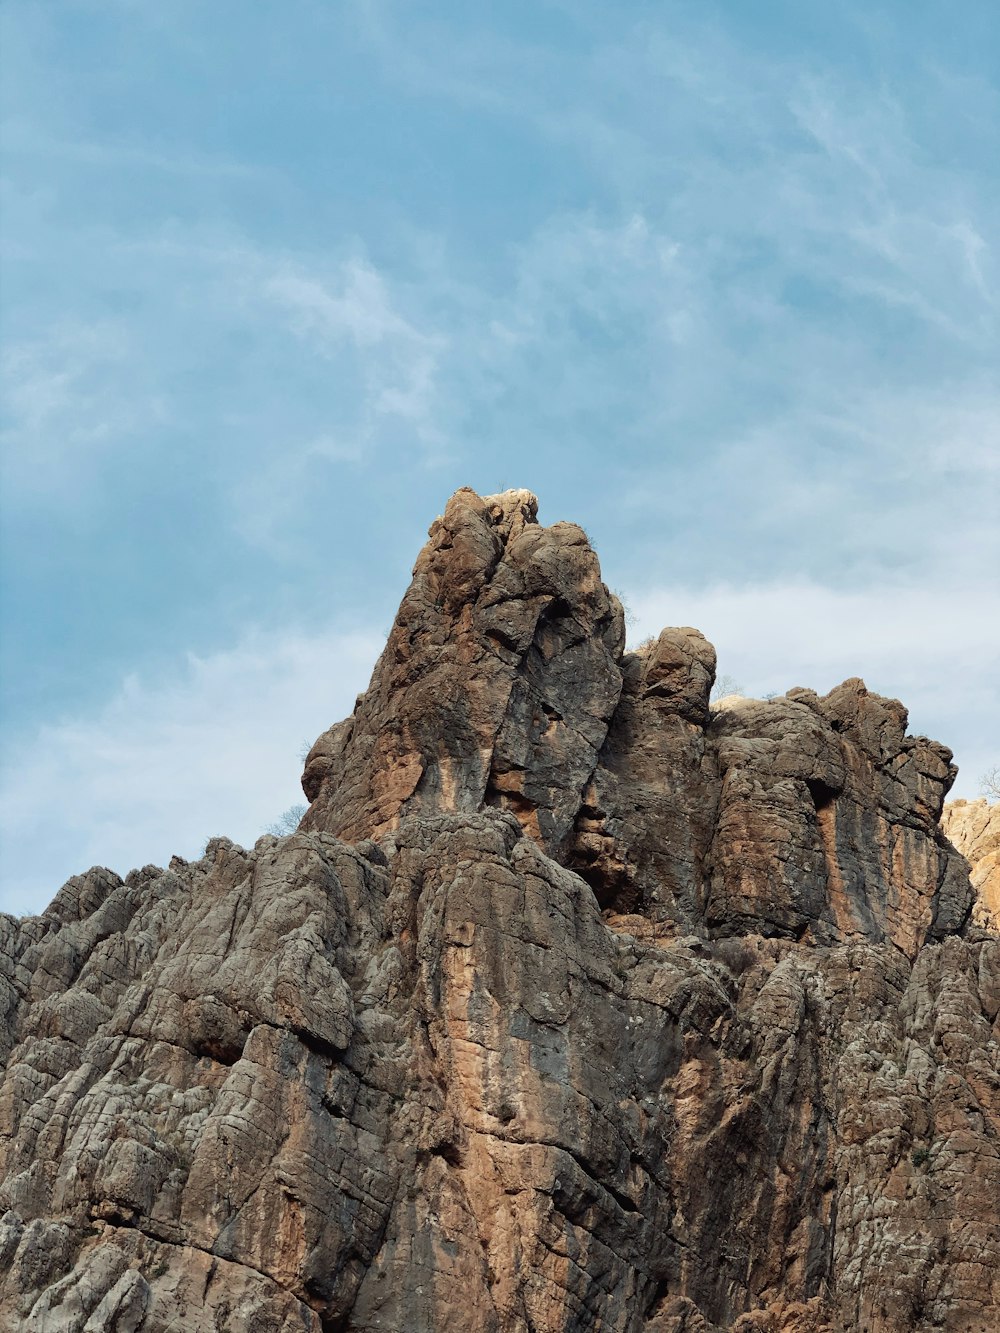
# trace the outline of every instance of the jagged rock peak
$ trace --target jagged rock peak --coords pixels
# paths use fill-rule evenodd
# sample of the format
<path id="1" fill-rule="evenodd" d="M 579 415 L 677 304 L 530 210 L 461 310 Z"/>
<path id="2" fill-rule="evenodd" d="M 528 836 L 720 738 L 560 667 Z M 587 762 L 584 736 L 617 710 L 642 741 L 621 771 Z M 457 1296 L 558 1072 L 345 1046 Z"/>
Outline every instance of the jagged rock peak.
<path id="1" fill-rule="evenodd" d="M 940 835 L 938 819 L 956 770 L 946 747 L 906 733 L 907 709 L 851 678 L 825 696 L 800 688 L 772 701 L 733 698 L 709 709 L 716 651 L 695 628 L 668 628 L 636 653 L 625 653 L 623 609 L 601 580 L 599 561 L 582 529 L 573 524 L 538 525 L 536 497 L 523 489 L 483 498 L 468 488 L 458 491 L 432 525 L 383 653 L 352 716 L 323 734 L 308 754 L 302 784 L 311 805 L 302 827 L 353 840 L 387 835 L 406 816 L 508 810 L 546 853 L 587 879 L 609 918 L 627 918 L 635 929 L 725 935 L 759 931 L 825 942 L 890 938 L 910 956 L 924 939 L 962 929 L 973 901 L 966 867 Z"/>
<path id="2" fill-rule="evenodd" d="M 321 736 L 307 757 L 302 786 L 312 805 L 305 825 L 349 838 L 381 835 L 406 815 L 478 810 L 492 805 L 512 810 L 546 847 L 558 848 L 573 826 L 582 788 L 593 771 L 621 692 L 625 621 L 620 604 L 601 581 L 599 562 L 582 529 L 573 524 L 538 525 L 536 497 L 522 489 L 484 498 L 467 488 L 456 492 L 432 527 L 367 692 L 359 700 L 353 716 Z"/>

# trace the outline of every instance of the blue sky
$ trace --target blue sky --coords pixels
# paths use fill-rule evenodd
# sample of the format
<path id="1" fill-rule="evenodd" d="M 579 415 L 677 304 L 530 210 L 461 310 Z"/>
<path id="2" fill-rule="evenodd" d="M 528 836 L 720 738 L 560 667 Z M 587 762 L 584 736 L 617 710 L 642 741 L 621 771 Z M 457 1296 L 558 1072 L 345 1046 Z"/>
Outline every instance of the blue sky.
<path id="1" fill-rule="evenodd" d="M 951 744 L 962 769 L 955 792 L 975 797 L 981 772 L 1000 761 L 1000 13 L 994 3 L 589 3 L 381 3 L 7 0 L 3 8 L 2 358 L 2 908 L 39 911 L 67 876 L 98 862 L 118 869 L 193 853 L 216 832 L 248 842 L 297 799 L 300 747 L 347 710 L 366 681 L 428 526 L 455 487 L 535 489 L 544 521 L 581 521 L 633 614 L 635 639 L 669 624 L 697 624 L 718 646 L 721 669 L 758 694 L 804 684 L 824 690 L 851 674 L 909 704 L 912 728 Z"/>

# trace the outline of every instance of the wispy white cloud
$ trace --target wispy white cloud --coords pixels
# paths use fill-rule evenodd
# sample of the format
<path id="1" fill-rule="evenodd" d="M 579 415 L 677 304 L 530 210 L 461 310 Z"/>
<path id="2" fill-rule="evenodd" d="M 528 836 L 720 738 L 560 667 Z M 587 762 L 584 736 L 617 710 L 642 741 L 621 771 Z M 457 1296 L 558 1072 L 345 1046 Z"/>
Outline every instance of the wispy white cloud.
<path id="1" fill-rule="evenodd" d="M 398 338 L 408 342 L 426 341 L 393 307 L 384 277 L 367 262 L 353 259 L 343 265 L 341 291 L 333 291 L 315 278 L 292 271 L 281 272 L 266 283 L 266 291 L 292 313 L 296 329 L 306 337 L 318 337 L 325 347 L 336 346 L 347 339 L 359 346 L 370 347 Z"/>
<path id="2" fill-rule="evenodd" d="M 354 257 L 343 262 L 333 284 L 288 265 L 264 282 L 264 293 L 287 311 L 296 334 L 323 356 L 335 357 L 347 342 L 367 354 L 362 367 L 366 390 L 364 433 L 373 438 L 379 418 L 394 417 L 410 425 L 421 442 L 429 447 L 444 444 L 443 434 L 434 417 L 439 364 L 447 349 L 447 340 L 441 333 L 418 327 L 401 313 L 393 298 L 388 279 L 368 261 Z"/>
<path id="3" fill-rule="evenodd" d="M 162 392 L 141 373 L 137 374 L 129 328 L 123 322 L 106 319 L 93 323 L 67 319 L 33 339 L 9 340 L 0 355 L 0 386 L 5 404 L 0 438 L 3 447 L 5 484 L 17 493 L 29 493 L 35 501 L 50 499 L 60 503 L 68 496 L 77 494 L 81 480 L 103 453 L 150 424 L 164 421 L 168 409 Z M 120 392 L 121 378 L 129 378 L 128 393 Z"/>
<path id="4" fill-rule="evenodd" d="M 46 725 L 6 755 L 0 791 L 0 911 L 40 911 L 68 876 L 100 863 L 123 873 L 137 865 L 166 862 L 172 854 L 196 857 L 207 838 L 222 833 L 249 846 L 289 805 L 299 802 L 300 747 L 350 711 L 357 692 L 364 687 L 383 641 L 377 631 L 334 629 L 252 634 L 231 650 L 173 663 L 160 681 L 128 676 L 105 706 Z"/>
<path id="5" fill-rule="evenodd" d="M 207 458 L 232 459 L 226 475 L 234 524 L 250 542 L 280 543 L 296 530 L 298 507 L 314 486 L 316 459 L 356 463 L 375 459 L 407 442 L 418 459 L 438 462 L 449 449 L 441 376 L 449 340 L 418 301 L 415 317 L 402 312 L 403 284 L 355 250 L 343 256 L 293 255 L 285 247 L 254 244 L 240 234 L 174 223 L 148 232 L 82 229 L 69 240 L 85 273 L 100 255 L 99 285 L 112 290 L 116 312 L 96 318 L 62 317 L 27 336 L 17 336 L 14 318 L 0 367 L 4 389 L 5 501 L 43 509 L 83 503 L 98 505 L 118 474 L 103 467 L 109 456 L 131 466 L 144 452 L 150 461 L 197 431 Z M 243 356 L 262 369 L 251 379 L 242 371 Z M 27 235 L 34 221 L 29 210 L 19 234 Z M 94 298 L 104 312 L 108 303 L 102 290 Z"/>
<path id="6" fill-rule="evenodd" d="M 916 117 L 929 97 L 948 98 L 940 111 L 949 115 L 952 94 L 919 65 L 902 84 L 885 73 L 879 81 L 814 49 L 803 59 L 741 43 L 707 14 L 694 20 L 677 6 L 666 6 L 658 22 L 626 15 L 612 27 L 583 4 L 574 15 L 579 33 L 590 33 L 570 49 L 483 36 L 474 25 L 438 25 L 395 4 L 359 4 L 365 35 L 390 72 L 433 96 L 471 107 L 482 103 L 556 141 L 587 163 L 605 201 L 617 194 L 619 208 L 639 210 L 718 264 L 764 242 L 774 246 L 770 273 L 741 273 L 744 281 L 763 276 L 774 281 L 804 266 L 814 281 L 844 284 L 888 306 L 904 306 L 960 342 L 983 336 L 977 324 L 996 310 L 997 286 L 992 256 L 996 226 L 986 180 L 979 195 L 968 189 L 968 176 L 926 149 Z M 995 90 L 965 81 L 964 110 L 995 101 Z"/>

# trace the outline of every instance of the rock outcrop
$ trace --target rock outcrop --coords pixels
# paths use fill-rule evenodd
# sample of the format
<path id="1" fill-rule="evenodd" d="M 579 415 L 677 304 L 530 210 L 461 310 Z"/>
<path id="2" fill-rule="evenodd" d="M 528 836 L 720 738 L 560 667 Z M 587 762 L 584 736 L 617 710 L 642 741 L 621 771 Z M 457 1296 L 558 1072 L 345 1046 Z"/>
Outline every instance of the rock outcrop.
<path id="1" fill-rule="evenodd" d="M 581 528 L 538 525 L 533 495 L 459 492 L 433 527 L 370 685 L 351 717 L 319 738 L 302 775 L 310 810 L 294 836 L 261 838 L 251 852 L 216 838 L 199 861 L 117 875 L 99 869 L 69 881 L 40 918 L 2 918 L 3 1081 L 0 1100 L 0 1326 L 64 1332 L 299 1329 L 319 1333 L 617 1330 L 626 1333 L 993 1331 L 1000 1321 L 1000 944 L 979 879 L 981 835 L 941 810 L 955 771 L 945 747 L 906 734 L 906 710 L 851 679 L 824 697 L 800 688 L 777 700 L 709 703 L 716 655 L 696 629 L 669 629 L 634 654 L 624 651 L 623 616 Z"/>
<path id="2" fill-rule="evenodd" d="M 973 910 L 973 920 L 984 927 L 1000 933 L 1000 805 L 988 803 L 985 798 L 974 801 L 958 800 L 946 805 L 942 818 L 942 827 L 947 837 L 969 863 L 972 883 L 976 895 Z"/>

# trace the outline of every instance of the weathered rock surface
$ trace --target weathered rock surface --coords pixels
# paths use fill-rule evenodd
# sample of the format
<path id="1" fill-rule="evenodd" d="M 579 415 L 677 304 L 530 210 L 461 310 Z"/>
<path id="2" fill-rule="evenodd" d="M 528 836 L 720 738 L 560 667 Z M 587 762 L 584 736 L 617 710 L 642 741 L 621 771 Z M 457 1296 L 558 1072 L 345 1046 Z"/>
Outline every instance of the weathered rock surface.
<path id="1" fill-rule="evenodd" d="M 596 1330 L 648 1333 L 994 1330 L 1000 1325 L 1000 938 L 990 928 L 983 833 L 994 813 L 940 816 L 955 771 L 944 747 L 906 734 L 906 710 L 850 680 L 823 698 L 803 689 L 769 702 L 733 699 L 709 707 L 715 652 L 695 629 L 670 629 L 637 653 L 624 652 L 621 612 L 579 527 L 537 525 L 535 498 L 522 491 L 484 499 L 463 490 L 435 524 L 368 690 L 350 717 L 316 741 L 302 779 L 311 806 L 298 833 L 245 850 L 217 838 L 199 861 L 117 875 L 98 869 L 69 881 L 41 918 L 1 918 L 0 1327 L 63 1332 L 298 1329 L 321 1333 Z"/>
<path id="2" fill-rule="evenodd" d="M 942 828 L 949 839 L 970 865 L 972 885 L 977 893 L 973 909 L 973 921 L 993 931 L 1000 931 L 1000 805 L 988 803 L 985 798 L 973 802 L 957 800 L 946 805 L 942 817 Z"/>
<path id="3" fill-rule="evenodd" d="M 599 564 L 581 528 L 565 522 L 546 529 L 536 523 L 537 500 L 527 491 L 514 491 L 485 501 L 469 490 L 457 492 L 433 526 L 367 692 L 359 700 L 353 716 L 321 736 L 307 757 L 302 786 L 312 805 L 302 827 L 333 832 L 342 838 L 378 837 L 405 815 L 479 810 L 485 806 L 513 808 L 544 848 L 556 852 L 566 839 L 580 806 L 580 790 L 595 766 L 621 692 L 624 621 L 621 606 L 601 582 Z"/>

